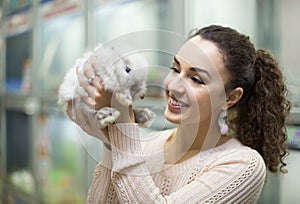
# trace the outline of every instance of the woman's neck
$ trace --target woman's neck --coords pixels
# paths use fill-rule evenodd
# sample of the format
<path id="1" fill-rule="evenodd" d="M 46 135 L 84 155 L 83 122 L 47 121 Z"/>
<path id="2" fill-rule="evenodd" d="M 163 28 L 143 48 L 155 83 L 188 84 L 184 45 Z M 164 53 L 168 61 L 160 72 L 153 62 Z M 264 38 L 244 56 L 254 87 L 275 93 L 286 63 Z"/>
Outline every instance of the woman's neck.
<path id="1" fill-rule="evenodd" d="M 212 148 L 221 144 L 225 143 L 229 138 L 227 137 L 221 136 L 219 128 L 217 124 L 210 126 L 209 124 L 201 123 L 201 126 L 192 124 L 186 125 L 180 125 L 177 130 L 167 141 L 165 147 L 165 151 L 166 153 L 165 158 L 167 163 L 179 163 L 193 156 L 201 151 Z"/>

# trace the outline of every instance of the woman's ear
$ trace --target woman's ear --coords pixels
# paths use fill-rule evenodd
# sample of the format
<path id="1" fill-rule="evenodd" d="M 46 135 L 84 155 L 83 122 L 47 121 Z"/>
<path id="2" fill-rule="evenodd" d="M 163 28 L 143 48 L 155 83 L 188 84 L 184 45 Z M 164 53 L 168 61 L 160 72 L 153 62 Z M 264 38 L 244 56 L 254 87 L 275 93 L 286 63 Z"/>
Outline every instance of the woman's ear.
<path id="1" fill-rule="evenodd" d="M 239 101 L 242 97 L 243 93 L 243 89 L 240 87 L 238 87 L 234 89 L 229 92 L 226 98 L 226 103 L 227 109 L 233 106 L 239 102 Z"/>

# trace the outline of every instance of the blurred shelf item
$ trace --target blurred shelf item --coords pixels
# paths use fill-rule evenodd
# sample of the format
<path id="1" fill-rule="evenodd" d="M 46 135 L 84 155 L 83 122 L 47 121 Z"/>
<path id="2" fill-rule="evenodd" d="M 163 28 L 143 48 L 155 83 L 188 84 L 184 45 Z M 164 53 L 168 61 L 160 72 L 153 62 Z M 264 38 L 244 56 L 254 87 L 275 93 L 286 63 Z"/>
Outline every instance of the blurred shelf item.
<path id="1" fill-rule="evenodd" d="M 300 107 L 292 107 L 290 114 L 290 116 L 288 118 L 287 124 L 296 125 L 300 125 Z"/>
<path id="2" fill-rule="evenodd" d="M 32 20 L 31 22 L 32 14 L 32 9 L 28 8 L 27 10 L 4 17 L 4 31 L 5 29 L 4 38 L 6 47 L 5 50 L 6 51 L 5 58 L 5 88 L 7 92 L 16 93 L 22 93 L 27 94 L 31 92 L 32 85 L 31 82 L 32 63 L 33 43 L 33 39 Z"/>
<path id="3" fill-rule="evenodd" d="M 288 138 L 288 144 L 290 149 L 299 150 L 300 150 L 300 126 L 298 125 L 287 125 L 286 128 L 287 128 Z"/>
<path id="4" fill-rule="evenodd" d="M 6 4 L 4 8 L 6 8 L 5 11 L 5 15 L 7 15 L 15 13 L 25 9 L 32 5 L 33 0 L 11 0 L 7 2 L 9 3 L 7 4 Z"/>
<path id="5" fill-rule="evenodd" d="M 8 109 L 16 110 L 20 110 L 29 115 L 31 115 L 35 114 L 39 112 L 41 108 L 40 100 L 37 97 L 29 95 L 15 94 L 7 94 L 5 97 L 5 107 Z"/>
<path id="6" fill-rule="evenodd" d="M 7 182 L 3 190 L 5 193 L 2 198 L 5 203 L 34 203 L 34 199 L 33 195 L 28 194 L 18 188 L 12 184 Z"/>
<path id="7" fill-rule="evenodd" d="M 28 5 L 20 10 L 16 10 L 15 12 L 8 14 L 4 15 L 6 14 L 4 13 L 3 21 L 3 25 L 5 32 L 6 33 L 4 33 L 6 37 L 14 36 L 22 33 L 26 31 L 31 29 L 33 26 L 33 15 L 32 6 Z"/>
<path id="8" fill-rule="evenodd" d="M 42 20 L 46 20 L 51 19 L 69 14 L 75 13 L 76 11 L 81 10 L 82 6 L 80 4 L 83 2 L 79 0 L 72 1 L 68 0 L 60 1 L 62 0 L 45 0 L 47 1 L 42 1 L 41 4 L 40 10 L 42 15 L 41 16 Z"/>
<path id="9" fill-rule="evenodd" d="M 31 196 L 33 195 L 35 190 L 34 183 L 34 179 L 32 174 L 28 171 L 24 169 L 22 170 L 20 170 L 9 173 L 11 174 L 7 177 L 9 178 L 9 183 L 13 186 L 18 189 L 23 193 Z"/>

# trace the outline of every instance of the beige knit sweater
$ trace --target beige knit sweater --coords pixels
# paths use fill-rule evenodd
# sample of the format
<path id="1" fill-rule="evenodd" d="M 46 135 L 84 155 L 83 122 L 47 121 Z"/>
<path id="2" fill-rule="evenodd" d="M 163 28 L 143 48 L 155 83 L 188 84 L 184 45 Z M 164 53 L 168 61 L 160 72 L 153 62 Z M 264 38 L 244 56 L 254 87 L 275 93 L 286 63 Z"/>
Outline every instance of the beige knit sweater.
<path id="1" fill-rule="evenodd" d="M 223 144 L 211 149 L 203 151 L 189 159 L 181 163 L 173 165 L 168 165 L 164 164 L 164 143 L 171 134 L 171 130 L 154 133 L 146 138 L 140 137 L 140 132 L 137 124 L 117 124 L 109 127 L 109 133 L 112 146 L 112 150 L 105 149 L 102 162 L 98 164 L 94 173 L 93 181 L 88 194 L 87 203 L 99 203 L 103 204 L 108 203 L 170 203 L 183 204 L 200 203 L 255 203 L 260 193 L 264 183 L 266 172 L 266 168 L 262 157 L 254 150 L 241 144 L 237 139 L 231 139 Z"/>

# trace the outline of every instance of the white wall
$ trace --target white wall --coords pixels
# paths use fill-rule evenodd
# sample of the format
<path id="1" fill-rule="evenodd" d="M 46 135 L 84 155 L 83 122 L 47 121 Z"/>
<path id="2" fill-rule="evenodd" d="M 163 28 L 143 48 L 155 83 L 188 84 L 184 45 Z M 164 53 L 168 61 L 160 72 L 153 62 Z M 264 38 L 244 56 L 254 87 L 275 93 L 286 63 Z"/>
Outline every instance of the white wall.
<path id="1" fill-rule="evenodd" d="M 300 31 L 300 12 L 299 14 L 300 6 L 300 0 L 281 0 L 281 56 L 281 62 L 289 87 L 290 91 L 292 91 L 292 98 L 295 106 L 300 106 L 300 39 L 299 35 Z M 287 168 L 289 172 L 282 177 L 281 184 L 281 188 L 280 203 L 284 204 L 287 203 L 300 203 L 300 193 L 299 195 L 300 181 L 299 173 L 300 171 L 300 151 L 291 151 L 289 155 L 286 160 L 288 165 Z"/>
<path id="2" fill-rule="evenodd" d="M 281 191 L 280 198 L 280 204 L 295 204 L 300 202 L 300 196 L 299 192 L 300 186 L 300 179 L 299 175 L 300 165 L 300 151 L 292 150 L 294 151 L 291 150 L 289 155 L 286 160 L 287 164 L 288 173 L 284 175 L 281 176 L 281 180 L 280 193 Z"/>
<path id="3" fill-rule="evenodd" d="M 300 0 L 281 0 L 281 7 L 282 10 L 281 15 L 281 38 L 282 36 L 281 43 L 281 62 L 284 71 L 291 91 L 292 91 L 293 101 L 295 106 L 300 106 L 300 46 L 300 39 L 299 35 L 300 31 L 300 12 L 299 14 L 300 6 Z"/>
<path id="4" fill-rule="evenodd" d="M 243 33 L 250 36 L 254 44 L 256 41 L 256 35 L 255 37 L 256 29 L 256 0 L 249 0 L 245 1 L 237 0 L 209 0 L 211 1 L 203 0 L 185 0 L 185 4 L 186 22 L 185 21 L 186 28 L 186 32 L 193 28 L 197 27 L 201 27 L 212 24 L 220 24 L 224 26 L 228 26 L 234 28 Z"/>

